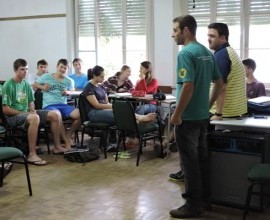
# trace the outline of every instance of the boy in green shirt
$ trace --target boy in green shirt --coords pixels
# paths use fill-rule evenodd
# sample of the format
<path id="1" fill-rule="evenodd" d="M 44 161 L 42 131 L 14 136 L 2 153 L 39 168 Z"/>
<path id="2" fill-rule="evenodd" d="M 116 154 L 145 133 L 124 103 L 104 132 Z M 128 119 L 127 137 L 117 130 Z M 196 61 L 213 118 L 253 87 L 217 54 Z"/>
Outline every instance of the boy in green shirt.
<path id="1" fill-rule="evenodd" d="M 53 136 L 54 140 L 54 153 L 61 153 L 67 151 L 70 146 L 66 145 L 67 146 L 62 147 L 60 141 L 60 132 L 61 116 L 55 111 L 35 110 L 34 99 L 30 84 L 24 80 L 28 71 L 27 62 L 23 59 L 17 59 L 13 65 L 15 76 L 11 79 L 5 82 L 2 92 L 2 104 L 4 114 L 7 116 L 7 120 L 8 124 L 12 127 L 21 128 L 27 128 L 28 135 L 29 149 L 29 153 L 28 162 L 35 165 L 41 166 L 47 164 L 47 162 L 39 157 L 36 153 L 36 145 L 38 132 L 40 123 L 46 124 L 46 120 L 50 122 Z"/>

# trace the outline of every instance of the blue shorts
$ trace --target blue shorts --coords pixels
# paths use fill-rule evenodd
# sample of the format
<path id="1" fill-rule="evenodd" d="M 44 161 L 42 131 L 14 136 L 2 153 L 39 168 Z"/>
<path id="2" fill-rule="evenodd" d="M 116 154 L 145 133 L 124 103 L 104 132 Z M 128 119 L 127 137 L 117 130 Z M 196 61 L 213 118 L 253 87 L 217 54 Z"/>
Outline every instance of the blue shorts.
<path id="1" fill-rule="evenodd" d="M 71 112 L 75 109 L 75 107 L 67 104 L 52 104 L 54 105 L 49 105 L 44 108 L 46 110 L 56 110 L 60 111 L 61 114 L 63 118 L 64 118 L 70 117 Z"/>

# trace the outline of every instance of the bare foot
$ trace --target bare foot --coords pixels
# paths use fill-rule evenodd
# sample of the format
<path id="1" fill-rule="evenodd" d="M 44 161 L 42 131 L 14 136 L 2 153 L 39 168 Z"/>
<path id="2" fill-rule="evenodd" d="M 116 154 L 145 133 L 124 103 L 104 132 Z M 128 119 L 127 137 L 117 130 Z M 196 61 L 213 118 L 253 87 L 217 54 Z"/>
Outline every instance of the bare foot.
<path id="1" fill-rule="evenodd" d="M 56 154 L 64 153 L 65 152 L 69 150 L 70 149 L 65 148 L 61 146 L 57 146 L 59 147 L 54 147 L 53 153 L 54 152 Z"/>

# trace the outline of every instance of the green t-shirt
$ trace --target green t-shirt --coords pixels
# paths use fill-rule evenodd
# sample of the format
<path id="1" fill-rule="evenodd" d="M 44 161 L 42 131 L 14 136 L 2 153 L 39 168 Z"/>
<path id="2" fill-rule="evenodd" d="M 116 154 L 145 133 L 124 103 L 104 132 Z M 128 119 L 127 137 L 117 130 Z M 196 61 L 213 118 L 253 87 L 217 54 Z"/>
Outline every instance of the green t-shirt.
<path id="1" fill-rule="evenodd" d="M 11 79 L 7 81 L 4 83 L 2 91 L 3 102 L 2 100 L 3 105 L 7 105 L 12 108 L 17 110 L 20 111 L 28 112 L 29 110 L 29 103 L 33 102 L 35 100 L 34 99 L 31 87 L 25 80 L 22 80 L 22 82 L 18 83 L 13 80 L 15 79 Z"/>
<path id="2" fill-rule="evenodd" d="M 194 85 L 194 90 L 193 95 L 188 105 L 184 111 L 182 117 L 183 120 L 201 120 L 209 118 L 209 96 L 210 84 L 212 80 L 216 80 L 221 77 L 220 73 L 213 55 L 206 47 L 197 42 L 191 42 L 186 46 L 178 53 L 177 68 L 177 91 L 176 95 L 178 100 L 182 89 L 182 84 L 186 82 L 192 82 Z"/>

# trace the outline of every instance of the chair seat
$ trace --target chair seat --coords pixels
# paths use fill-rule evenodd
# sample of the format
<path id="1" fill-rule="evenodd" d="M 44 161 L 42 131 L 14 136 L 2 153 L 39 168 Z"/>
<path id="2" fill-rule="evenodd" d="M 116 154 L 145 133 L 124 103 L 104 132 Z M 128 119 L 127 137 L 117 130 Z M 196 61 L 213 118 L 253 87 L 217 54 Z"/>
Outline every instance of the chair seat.
<path id="1" fill-rule="evenodd" d="M 270 164 L 257 164 L 250 169 L 248 173 L 248 180 L 253 181 L 257 181 L 270 182 Z"/>
<path id="2" fill-rule="evenodd" d="M 91 127 L 106 128 L 111 127 L 111 125 L 107 123 L 103 123 L 95 122 L 86 121 L 82 124 L 87 127 Z"/>
<path id="3" fill-rule="evenodd" d="M 138 127 L 139 133 L 143 134 L 151 132 L 157 131 L 158 127 L 159 127 L 157 123 L 142 123 L 140 124 L 139 122 Z"/>
<path id="4" fill-rule="evenodd" d="M 1 147 L 0 150 L 0 161 L 3 160 L 7 160 L 19 157 L 22 157 L 23 154 L 22 151 L 16 148 L 12 147 Z"/>

